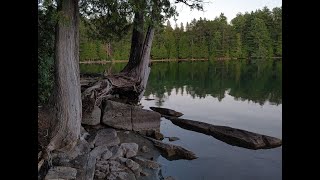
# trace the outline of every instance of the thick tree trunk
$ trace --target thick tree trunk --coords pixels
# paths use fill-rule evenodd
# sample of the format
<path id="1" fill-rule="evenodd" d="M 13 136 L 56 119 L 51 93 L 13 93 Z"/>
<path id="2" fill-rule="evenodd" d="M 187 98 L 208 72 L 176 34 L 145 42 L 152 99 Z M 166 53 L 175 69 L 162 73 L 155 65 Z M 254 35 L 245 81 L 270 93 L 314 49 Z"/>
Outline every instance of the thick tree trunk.
<path id="1" fill-rule="evenodd" d="M 80 130 L 82 114 L 82 108 L 80 84 L 79 61 L 79 31 L 78 27 L 79 23 L 79 17 L 78 0 L 61 0 L 58 5 L 58 10 L 61 14 L 56 30 L 55 55 L 55 83 L 53 95 L 53 100 L 54 102 L 52 111 L 53 123 L 53 128 L 51 132 L 51 139 L 45 151 L 50 152 L 54 150 L 65 151 L 71 150 L 76 144 L 80 134 Z"/>
<path id="2" fill-rule="evenodd" d="M 122 71 L 122 72 L 126 72 L 135 67 L 139 64 L 143 47 L 144 41 L 144 13 L 141 11 L 137 11 L 139 12 L 135 12 L 133 27 L 133 29 L 131 43 L 130 55 L 128 64 L 126 65 Z"/>
<path id="3" fill-rule="evenodd" d="M 106 99 L 110 97 L 115 94 L 120 94 L 127 97 L 130 102 L 138 103 L 141 99 L 145 90 L 151 68 L 149 67 L 150 59 L 150 53 L 153 39 L 154 35 L 154 28 L 150 26 L 148 29 L 141 53 L 140 52 L 141 56 L 139 57 L 140 61 L 137 65 L 126 71 L 122 72 L 118 74 L 112 75 L 107 76 L 102 80 L 97 81 L 94 85 L 88 88 L 82 93 L 83 107 L 83 112 L 87 113 L 92 111 L 94 106 L 100 106 L 103 99 Z"/>

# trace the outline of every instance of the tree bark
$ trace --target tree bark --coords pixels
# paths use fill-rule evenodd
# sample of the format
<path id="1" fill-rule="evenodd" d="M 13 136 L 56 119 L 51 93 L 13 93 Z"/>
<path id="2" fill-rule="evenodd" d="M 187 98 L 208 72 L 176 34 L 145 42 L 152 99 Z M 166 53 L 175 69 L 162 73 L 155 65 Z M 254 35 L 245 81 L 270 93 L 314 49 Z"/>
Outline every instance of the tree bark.
<path id="1" fill-rule="evenodd" d="M 143 47 L 144 41 L 144 14 L 142 11 L 138 11 L 136 12 L 135 13 L 133 27 L 133 29 L 131 43 L 130 55 L 128 64 L 126 65 L 122 71 L 122 72 L 126 72 L 135 67 L 139 64 Z"/>
<path id="2" fill-rule="evenodd" d="M 79 61 L 79 17 L 78 0 L 62 0 L 58 2 L 59 20 L 56 29 L 55 54 L 55 60 L 54 64 L 55 68 L 55 83 L 53 95 L 53 107 L 52 111 L 53 123 L 53 128 L 50 135 L 51 139 L 46 149 L 46 152 L 50 152 L 54 150 L 64 151 L 65 152 L 71 150 L 76 144 L 80 134 L 80 130 L 82 114 L 82 108 L 80 84 Z"/>
<path id="3" fill-rule="evenodd" d="M 151 68 L 149 67 L 150 59 L 150 55 L 152 43 L 154 35 L 154 28 L 149 25 L 148 29 L 141 53 L 140 59 L 140 62 L 132 68 L 118 74 L 110 75 L 106 76 L 103 80 L 98 81 L 88 88 L 82 93 L 83 111 L 85 113 L 91 112 L 94 106 L 100 106 L 103 99 L 111 98 L 115 94 L 120 94 L 127 97 L 130 102 L 136 103 L 141 100 L 146 87 L 149 75 Z"/>

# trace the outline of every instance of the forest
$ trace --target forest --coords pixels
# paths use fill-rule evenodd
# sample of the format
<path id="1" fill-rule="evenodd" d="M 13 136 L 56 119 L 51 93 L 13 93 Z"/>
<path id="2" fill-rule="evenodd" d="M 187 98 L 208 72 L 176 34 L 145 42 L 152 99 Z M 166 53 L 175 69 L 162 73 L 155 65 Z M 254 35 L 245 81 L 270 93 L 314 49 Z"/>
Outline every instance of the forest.
<path id="1" fill-rule="evenodd" d="M 190 22 L 187 22 L 185 26 L 181 23 L 180 25 L 176 24 L 172 25 L 169 21 L 162 25 L 156 30 L 151 53 L 151 59 L 203 59 L 226 58 L 249 58 L 281 57 L 282 53 L 282 7 L 276 7 L 271 10 L 265 7 L 261 10 L 257 10 L 250 13 L 239 13 L 229 24 L 226 16 L 222 13 L 213 20 L 207 20 L 206 18 L 194 19 Z M 129 31 L 120 38 L 116 40 L 108 42 L 102 42 L 101 40 L 88 37 L 88 29 L 82 24 L 80 31 L 80 61 L 101 60 L 128 60 L 130 52 L 131 38 L 132 31 Z"/>

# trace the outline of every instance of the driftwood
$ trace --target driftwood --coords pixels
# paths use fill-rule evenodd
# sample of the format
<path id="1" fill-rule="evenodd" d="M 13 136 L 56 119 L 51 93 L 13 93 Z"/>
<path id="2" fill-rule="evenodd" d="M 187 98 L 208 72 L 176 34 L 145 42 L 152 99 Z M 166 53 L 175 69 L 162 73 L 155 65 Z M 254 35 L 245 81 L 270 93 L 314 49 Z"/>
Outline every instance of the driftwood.
<path id="1" fill-rule="evenodd" d="M 278 147 L 282 145 L 282 140 L 277 138 L 259 134 L 251 132 L 244 130 L 233 128 L 225 126 L 219 126 L 206 123 L 202 122 L 185 119 L 173 117 L 166 116 L 165 118 L 169 120 L 174 124 L 182 128 L 205 134 L 210 135 L 214 137 L 219 140 L 231 145 L 242 147 L 250 149 L 266 149 Z"/>

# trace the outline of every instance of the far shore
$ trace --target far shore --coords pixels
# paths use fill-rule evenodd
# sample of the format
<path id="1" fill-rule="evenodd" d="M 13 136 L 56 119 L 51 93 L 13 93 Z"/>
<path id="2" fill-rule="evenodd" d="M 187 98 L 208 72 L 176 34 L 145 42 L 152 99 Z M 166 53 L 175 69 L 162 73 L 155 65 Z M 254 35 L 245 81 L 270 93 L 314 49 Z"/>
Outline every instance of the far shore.
<path id="1" fill-rule="evenodd" d="M 111 60 L 113 61 L 107 60 L 88 60 L 86 61 L 80 61 L 80 64 L 99 64 L 116 63 L 124 63 L 129 61 L 127 60 Z M 202 59 L 152 59 L 151 62 L 173 62 L 190 61 L 207 61 L 210 59 L 204 58 Z M 217 61 L 226 60 L 230 60 L 245 59 L 249 59 L 247 58 L 216 58 L 213 60 L 219 60 Z M 280 59 L 283 57 L 273 57 L 270 59 Z"/>

